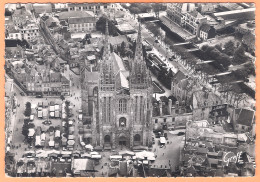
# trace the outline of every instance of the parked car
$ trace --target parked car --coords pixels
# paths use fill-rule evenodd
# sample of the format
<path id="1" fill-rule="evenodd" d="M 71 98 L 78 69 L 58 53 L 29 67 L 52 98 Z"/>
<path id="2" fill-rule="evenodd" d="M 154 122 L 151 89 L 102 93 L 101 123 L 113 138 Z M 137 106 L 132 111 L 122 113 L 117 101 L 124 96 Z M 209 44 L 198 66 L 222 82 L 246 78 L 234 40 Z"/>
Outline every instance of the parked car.
<path id="1" fill-rule="evenodd" d="M 185 134 L 185 132 L 180 132 L 176 135 L 181 136 Z"/>
<path id="2" fill-rule="evenodd" d="M 20 92 L 20 95 L 22 96 L 26 95 L 22 92 Z"/>
<path id="3" fill-rule="evenodd" d="M 43 98 L 43 94 L 41 93 L 37 93 L 36 96 L 36 98 Z"/>
<path id="4" fill-rule="evenodd" d="M 156 38 L 155 43 L 159 43 L 159 42 Z"/>

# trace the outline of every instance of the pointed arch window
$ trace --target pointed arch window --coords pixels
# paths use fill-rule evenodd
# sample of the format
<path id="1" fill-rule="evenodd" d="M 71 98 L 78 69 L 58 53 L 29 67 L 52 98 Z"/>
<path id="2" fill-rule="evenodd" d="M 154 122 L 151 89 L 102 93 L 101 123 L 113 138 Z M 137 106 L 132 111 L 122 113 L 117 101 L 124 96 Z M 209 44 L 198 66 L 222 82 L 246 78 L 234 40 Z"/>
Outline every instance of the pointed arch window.
<path id="1" fill-rule="evenodd" d="M 126 113 L 127 111 L 127 100 L 125 99 L 120 99 L 119 102 L 119 112 L 122 113 Z"/>
<path id="2" fill-rule="evenodd" d="M 141 83 L 141 74 L 137 74 L 137 82 L 140 83 Z"/>
<path id="3" fill-rule="evenodd" d="M 105 83 L 108 84 L 109 82 L 109 74 L 105 74 Z"/>

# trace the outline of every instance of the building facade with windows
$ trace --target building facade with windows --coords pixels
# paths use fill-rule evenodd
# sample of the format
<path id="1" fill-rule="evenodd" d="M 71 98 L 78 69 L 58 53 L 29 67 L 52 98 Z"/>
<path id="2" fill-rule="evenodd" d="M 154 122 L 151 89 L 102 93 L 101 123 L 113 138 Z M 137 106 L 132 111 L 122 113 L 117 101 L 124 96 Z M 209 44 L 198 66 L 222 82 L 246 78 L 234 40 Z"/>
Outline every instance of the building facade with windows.
<path id="1" fill-rule="evenodd" d="M 67 23 L 68 29 L 71 32 L 89 32 L 96 30 L 96 23 L 97 19 L 92 11 L 70 11 L 68 12 L 63 12 L 59 13 L 59 17 L 58 15 L 60 21 L 64 21 Z"/>
<path id="2" fill-rule="evenodd" d="M 134 60 L 132 60 L 131 69 L 128 71 L 122 59 L 115 53 L 111 52 L 108 34 L 108 25 L 106 25 L 106 33 L 104 43 L 104 50 L 102 59 L 99 66 L 99 71 L 95 72 L 92 72 L 87 69 L 81 73 L 84 85 L 82 89 L 84 93 L 82 96 L 83 101 L 82 110 L 85 114 L 88 122 L 92 129 L 90 133 L 86 136 L 91 144 L 95 146 L 99 146 L 106 149 L 112 149 L 122 145 L 133 149 L 136 146 L 152 146 L 152 131 L 153 127 L 152 118 L 152 105 L 151 101 L 152 97 L 152 89 L 150 73 L 146 66 L 143 56 L 140 27 L 139 29 Z M 99 79 L 91 80 L 95 75 Z M 89 75 L 92 75 L 90 79 Z"/>
<path id="3" fill-rule="evenodd" d="M 24 25 L 20 30 L 20 31 L 22 38 L 30 42 L 31 41 L 33 40 L 40 35 L 38 25 L 37 27 L 36 23 L 32 22 L 26 22 L 28 23 Z"/>
<path id="4" fill-rule="evenodd" d="M 68 19 L 68 30 L 71 32 L 91 32 L 95 30 L 96 30 L 96 19 L 93 17 L 86 17 L 82 18 L 72 18 Z"/>
<path id="5" fill-rule="evenodd" d="M 169 3 L 169 5 L 167 7 L 167 17 L 171 20 L 184 28 L 192 34 L 198 36 L 199 36 L 199 32 L 201 24 L 207 22 L 207 18 L 199 13 L 196 9 L 195 4 L 193 3 Z"/>
<path id="6" fill-rule="evenodd" d="M 77 3 L 69 3 L 68 6 L 68 11 L 91 11 L 95 13 L 100 13 L 98 12 L 104 11 L 104 10 L 109 8 L 110 4 L 102 3 L 79 3 L 81 4 Z"/>

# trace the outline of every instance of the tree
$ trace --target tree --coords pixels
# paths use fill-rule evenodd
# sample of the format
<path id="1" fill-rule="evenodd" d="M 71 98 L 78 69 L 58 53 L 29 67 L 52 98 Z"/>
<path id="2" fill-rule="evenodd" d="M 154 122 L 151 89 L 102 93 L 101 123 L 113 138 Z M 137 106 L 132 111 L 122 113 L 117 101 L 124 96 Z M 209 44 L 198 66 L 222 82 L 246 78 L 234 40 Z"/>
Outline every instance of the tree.
<path id="1" fill-rule="evenodd" d="M 232 72 L 236 77 L 238 80 L 248 81 L 247 77 L 248 79 L 248 74 L 246 70 L 244 69 L 240 69 L 236 70 Z"/>
<path id="2" fill-rule="evenodd" d="M 248 75 L 254 75 L 255 77 L 255 67 L 253 63 L 251 62 L 248 63 L 244 65 L 245 69 L 246 70 L 247 70 Z"/>
<path id="3" fill-rule="evenodd" d="M 28 136 L 29 130 L 28 131 L 29 127 L 29 120 L 27 119 L 25 119 L 24 122 L 22 129 L 22 133 L 27 140 Z"/>
<path id="4" fill-rule="evenodd" d="M 225 50 L 224 48 L 224 53 L 225 53 L 230 56 L 232 56 L 234 54 L 235 48 L 234 42 L 230 40 L 230 41 L 227 42 L 224 46 Z"/>
<path id="5" fill-rule="evenodd" d="M 104 34 L 105 34 L 106 26 L 106 22 L 108 22 L 108 25 L 109 35 L 115 36 L 118 35 L 117 30 L 117 29 L 114 24 L 111 20 L 108 20 L 108 18 L 104 16 L 100 17 L 98 21 L 96 23 L 96 29 L 100 31 Z"/>
<path id="6" fill-rule="evenodd" d="M 147 22 L 146 25 L 147 29 L 153 33 L 155 37 L 158 37 L 160 34 L 160 30 L 159 26 L 156 25 L 156 24 L 149 22 Z"/>
<path id="7" fill-rule="evenodd" d="M 60 97 L 62 101 L 66 99 L 65 98 L 64 95 L 61 95 Z"/>
<path id="8" fill-rule="evenodd" d="M 120 46 L 120 55 L 123 57 L 125 57 L 126 49 L 126 45 L 124 41 L 123 41 Z"/>
<path id="9" fill-rule="evenodd" d="M 153 10 L 155 13 L 156 18 L 159 18 L 159 13 L 163 8 L 162 4 L 160 3 L 154 3 L 152 4 Z"/>
<path id="10" fill-rule="evenodd" d="M 31 115 L 31 103 L 29 102 L 26 103 L 26 108 L 24 114 L 27 118 L 28 117 Z"/>
<path id="11" fill-rule="evenodd" d="M 165 96 L 161 96 L 160 99 L 160 100 L 166 104 L 168 104 L 169 99 Z"/>
<path id="12" fill-rule="evenodd" d="M 245 54 L 245 50 L 243 46 L 240 46 L 239 48 L 235 50 L 233 59 L 233 63 L 237 64 L 241 64 L 247 62 L 248 60 L 248 58 Z"/>
<path id="13" fill-rule="evenodd" d="M 172 103 L 175 103 L 177 101 L 176 97 L 175 97 L 172 95 L 171 95 L 167 98 L 172 100 Z"/>
<path id="14" fill-rule="evenodd" d="M 205 46 L 204 44 L 201 48 L 202 51 L 206 51 L 209 47 L 209 46 L 205 44 Z"/>
<path id="15" fill-rule="evenodd" d="M 130 12 L 134 14 L 134 19 L 137 13 L 138 14 L 141 12 L 139 8 L 137 7 L 133 7 L 129 9 Z"/>
<path id="16" fill-rule="evenodd" d="M 215 44 L 215 48 L 219 51 L 220 51 L 221 53 L 222 49 L 221 45 L 217 44 L 216 46 Z"/>

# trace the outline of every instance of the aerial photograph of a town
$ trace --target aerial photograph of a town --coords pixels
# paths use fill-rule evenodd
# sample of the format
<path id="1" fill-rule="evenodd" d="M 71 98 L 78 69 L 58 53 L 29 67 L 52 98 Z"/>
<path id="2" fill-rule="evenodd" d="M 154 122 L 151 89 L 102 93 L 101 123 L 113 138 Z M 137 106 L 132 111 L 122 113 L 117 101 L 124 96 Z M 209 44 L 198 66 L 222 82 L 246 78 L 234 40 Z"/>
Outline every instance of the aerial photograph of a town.
<path id="1" fill-rule="evenodd" d="M 255 3 L 48 3 L 44 4 L 30 3 L 5 4 L 5 61 L 5 88 L 5 174 L 9 177 L 241 177 L 255 177 L 256 164 L 255 159 L 256 120 L 255 77 Z"/>

